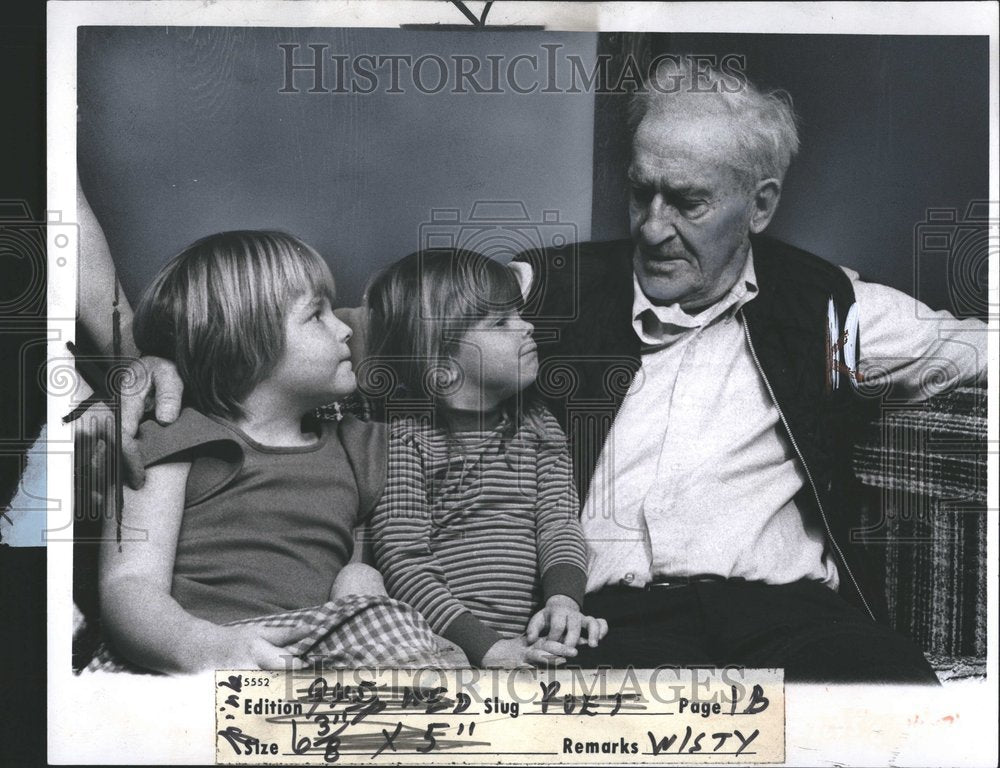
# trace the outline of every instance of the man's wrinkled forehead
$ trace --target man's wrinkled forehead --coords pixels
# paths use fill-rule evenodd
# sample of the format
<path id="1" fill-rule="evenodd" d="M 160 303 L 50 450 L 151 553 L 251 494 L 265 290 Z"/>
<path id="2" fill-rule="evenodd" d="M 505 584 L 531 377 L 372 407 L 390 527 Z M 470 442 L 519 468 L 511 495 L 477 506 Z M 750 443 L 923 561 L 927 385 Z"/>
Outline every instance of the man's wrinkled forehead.
<path id="1" fill-rule="evenodd" d="M 633 138 L 632 148 L 633 158 L 639 155 L 649 157 L 668 156 L 683 152 L 692 155 L 704 155 L 706 159 L 713 158 L 724 162 L 735 158 L 739 149 L 731 123 L 724 115 L 708 114 L 695 114 L 682 110 L 658 110 L 649 112 L 638 125 Z"/>
<path id="2" fill-rule="evenodd" d="M 740 163 L 741 155 L 737 141 L 724 121 L 717 117 L 695 116 L 673 113 L 651 113 L 645 117 L 638 127 L 633 138 L 629 175 L 632 180 L 650 183 L 663 181 L 662 176 L 691 175 L 700 176 L 699 170 L 722 169 L 736 174 Z"/>

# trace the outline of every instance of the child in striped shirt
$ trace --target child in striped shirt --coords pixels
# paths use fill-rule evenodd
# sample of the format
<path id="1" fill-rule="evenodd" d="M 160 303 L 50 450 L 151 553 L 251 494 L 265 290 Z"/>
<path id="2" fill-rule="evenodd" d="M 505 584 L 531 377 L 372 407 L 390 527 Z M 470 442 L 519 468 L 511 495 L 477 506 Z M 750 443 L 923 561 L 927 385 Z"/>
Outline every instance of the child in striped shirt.
<path id="1" fill-rule="evenodd" d="M 495 666 L 560 663 L 575 655 L 578 642 L 596 646 L 607 630 L 606 622 L 580 614 L 587 562 L 565 437 L 556 419 L 531 391 L 539 367 L 531 325 L 520 317 L 521 294 L 515 276 L 500 263 L 471 251 L 425 250 L 406 257 L 378 276 L 368 290 L 372 355 L 367 366 L 368 379 L 390 394 L 385 416 L 389 424 L 389 480 L 372 520 L 375 556 L 390 595 L 418 609 L 437 633 L 459 645 L 474 665 Z"/>

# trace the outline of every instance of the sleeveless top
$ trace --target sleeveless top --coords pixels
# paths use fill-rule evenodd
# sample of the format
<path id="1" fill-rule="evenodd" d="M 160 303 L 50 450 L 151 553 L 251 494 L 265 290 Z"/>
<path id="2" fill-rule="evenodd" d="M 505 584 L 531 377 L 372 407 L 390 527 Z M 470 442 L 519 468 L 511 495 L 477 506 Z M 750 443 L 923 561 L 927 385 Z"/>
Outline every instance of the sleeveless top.
<path id="1" fill-rule="evenodd" d="M 145 466 L 178 461 L 191 462 L 181 526 L 176 548 L 171 594 L 189 613 L 217 624 L 313 606 L 326 602 L 337 573 L 350 559 L 354 545 L 353 528 L 368 515 L 380 495 L 385 471 L 384 427 L 348 417 L 338 424 L 319 422 L 319 440 L 311 446 L 273 447 L 261 445 L 230 423 L 186 408 L 176 422 L 164 427 L 151 420 L 140 427 L 140 444 Z"/>

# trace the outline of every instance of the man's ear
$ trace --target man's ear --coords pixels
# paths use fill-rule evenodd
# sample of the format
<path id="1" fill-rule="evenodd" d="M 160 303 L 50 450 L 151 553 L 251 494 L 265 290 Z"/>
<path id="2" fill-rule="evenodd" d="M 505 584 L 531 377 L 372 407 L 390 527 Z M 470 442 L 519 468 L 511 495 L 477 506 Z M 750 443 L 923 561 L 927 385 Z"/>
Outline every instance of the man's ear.
<path id="1" fill-rule="evenodd" d="M 769 178 L 758 183 L 754 189 L 750 225 L 750 231 L 754 234 L 759 234 L 765 230 L 776 212 L 781 192 L 781 183 L 777 179 Z"/>

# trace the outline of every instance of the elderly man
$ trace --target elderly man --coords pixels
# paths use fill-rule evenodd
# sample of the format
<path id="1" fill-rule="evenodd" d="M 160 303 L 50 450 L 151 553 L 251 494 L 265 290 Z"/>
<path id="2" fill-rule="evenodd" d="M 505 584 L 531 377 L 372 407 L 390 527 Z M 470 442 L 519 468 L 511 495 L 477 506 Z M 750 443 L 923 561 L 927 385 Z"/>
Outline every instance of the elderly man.
<path id="1" fill-rule="evenodd" d="M 935 683 L 934 675 L 916 646 L 884 625 L 884 590 L 849 537 L 858 520 L 857 484 L 851 470 L 852 429 L 875 403 L 862 395 L 865 364 L 876 363 L 891 374 L 894 386 L 917 397 L 927 358 L 948 358 L 956 383 L 986 381 L 985 324 L 915 309 L 915 300 L 885 286 L 869 284 L 811 254 L 761 235 L 775 214 L 786 171 L 799 143 L 789 99 L 748 85 L 729 93 L 715 75 L 675 69 L 637 97 L 631 117 L 630 241 L 586 244 L 520 255 L 515 261 L 542 356 L 539 384 L 572 442 L 590 557 L 585 613 L 607 619 L 610 631 L 598 650 L 580 649 L 579 665 L 729 664 L 785 668 L 788 679 Z M 858 319 L 862 356 L 858 373 Z"/>
<path id="2" fill-rule="evenodd" d="M 658 85 L 637 98 L 632 121 L 630 241 L 582 244 L 519 255 L 512 264 L 522 282 L 541 360 L 538 386 L 570 436 L 589 549 L 589 579 L 583 612 L 607 619 L 611 630 L 597 649 L 582 648 L 573 663 L 583 666 L 736 665 L 785 668 L 789 680 L 932 682 L 937 680 L 916 646 L 884 625 L 884 592 L 849 535 L 857 523 L 859 499 L 849 460 L 854 428 L 876 402 L 863 396 L 866 365 L 890 374 L 897 391 L 918 397 L 927 359 L 949 360 L 953 384 L 986 381 L 985 324 L 917 308 L 914 299 L 890 288 L 861 282 L 857 275 L 762 234 L 776 211 L 785 173 L 798 145 L 794 116 L 787 99 L 746 85 L 733 94 L 714 73 L 679 71 L 659 72 Z M 181 387 L 168 363 L 153 360 L 148 380 L 156 392 L 158 419 L 167 420 L 176 413 Z M 125 402 L 126 434 L 138 423 L 141 396 Z"/>

